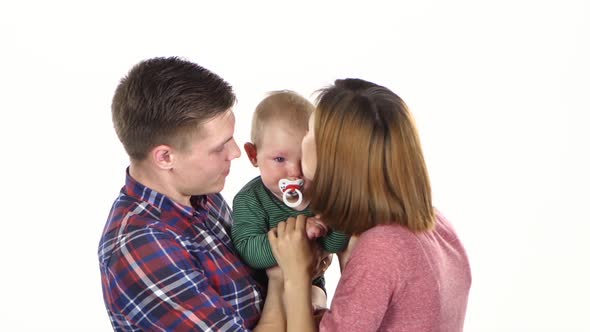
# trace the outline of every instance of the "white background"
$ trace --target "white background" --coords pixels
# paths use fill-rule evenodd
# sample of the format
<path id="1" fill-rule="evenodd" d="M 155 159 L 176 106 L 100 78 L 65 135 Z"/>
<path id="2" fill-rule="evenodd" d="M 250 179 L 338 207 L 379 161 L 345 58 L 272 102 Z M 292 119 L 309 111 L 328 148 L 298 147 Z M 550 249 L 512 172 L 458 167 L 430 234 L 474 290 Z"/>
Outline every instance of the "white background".
<path id="1" fill-rule="evenodd" d="M 588 202 L 590 79 L 590 5 L 586 0 L 536 1 L 435 1 L 289 2 L 218 2 L 214 5 L 197 2 L 2 1 L 0 5 L 0 60 L 1 218 L 1 331 L 110 331 L 110 326 L 102 300 L 97 254 L 98 241 L 111 204 L 123 182 L 127 158 L 112 129 L 109 103 L 119 79 L 137 62 L 148 57 L 178 55 L 195 61 L 221 75 L 234 86 L 238 97 L 236 139 L 241 144 L 247 140 L 252 109 L 268 90 L 290 88 L 310 98 L 312 92 L 337 78 L 360 77 L 387 86 L 403 98 L 415 114 L 431 176 L 436 206 L 455 224 L 471 259 L 473 280 L 465 326 L 465 331 L 590 331 L 587 317 L 590 297 Z M 257 173 L 244 156 L 234 163 L 224 193 L 230 202 L 238 188 Z M 330 296 L 339 276 L 334 263 L 328 277 Z"/>

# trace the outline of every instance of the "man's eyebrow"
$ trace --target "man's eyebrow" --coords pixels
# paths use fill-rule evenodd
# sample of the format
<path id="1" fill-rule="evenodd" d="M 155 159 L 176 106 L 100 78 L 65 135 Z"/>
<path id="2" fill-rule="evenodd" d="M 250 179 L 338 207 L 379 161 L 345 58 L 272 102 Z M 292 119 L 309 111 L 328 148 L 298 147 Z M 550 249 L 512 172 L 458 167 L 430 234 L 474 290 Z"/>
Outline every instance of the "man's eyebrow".
<path id="1" fill-rule="evenodd" d="M 216 145 L 217 146 L 219 147 L 224 145 L 230 141 L 235 137 L 232 136 L 230 137 L 221 143 Z"/>

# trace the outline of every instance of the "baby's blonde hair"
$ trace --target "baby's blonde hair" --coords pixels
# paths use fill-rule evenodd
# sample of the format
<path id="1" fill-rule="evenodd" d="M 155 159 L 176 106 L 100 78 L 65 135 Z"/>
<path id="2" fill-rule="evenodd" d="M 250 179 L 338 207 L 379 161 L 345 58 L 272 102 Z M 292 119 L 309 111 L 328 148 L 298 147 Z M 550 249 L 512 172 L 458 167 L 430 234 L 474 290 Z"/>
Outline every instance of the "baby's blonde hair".
<path id="1" fill-rule="evenodd" d="M 251 128 L 251 142 L 258 147 L 261 147 L 263 133 L 266 125 L 272 122 L 277 121 L 288 123 L 290 127 L 307 131 L 309 117 L 314 110 L 313 104 L 303 97 L 295 92 L 290 90 L 271 91 L 257 106 L 253 116 Z"/>

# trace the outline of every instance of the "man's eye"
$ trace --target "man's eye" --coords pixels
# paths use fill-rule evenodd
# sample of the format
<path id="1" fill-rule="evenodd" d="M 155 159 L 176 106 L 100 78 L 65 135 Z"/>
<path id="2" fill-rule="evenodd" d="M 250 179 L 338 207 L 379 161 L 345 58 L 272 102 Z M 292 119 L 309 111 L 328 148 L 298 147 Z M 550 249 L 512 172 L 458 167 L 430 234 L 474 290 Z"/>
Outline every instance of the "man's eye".
<path id="1" fill-rule="evenodd" d="M 275 157 L 273 160 L 277 162 L 284 162 L 285 160 L 285 158 L 283 157 Z"/>

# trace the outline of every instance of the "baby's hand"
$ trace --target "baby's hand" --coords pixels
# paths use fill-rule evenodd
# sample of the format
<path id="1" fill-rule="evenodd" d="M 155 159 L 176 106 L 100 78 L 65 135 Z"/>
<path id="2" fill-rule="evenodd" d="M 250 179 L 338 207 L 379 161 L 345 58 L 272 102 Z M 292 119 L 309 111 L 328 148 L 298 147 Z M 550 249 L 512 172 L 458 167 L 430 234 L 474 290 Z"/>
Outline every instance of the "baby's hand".
<path id="1" fill-rule="evenodd" d="M 313 217 L 308 217 L 307 219 L 306 226 L 306 230 L 307 236 L 309 240 L 314 240 L 320 237 L 322 237 L 326 235 L 328 230 L 327 226 L 320 220 L 319 216 L 315 216 Z"/>

